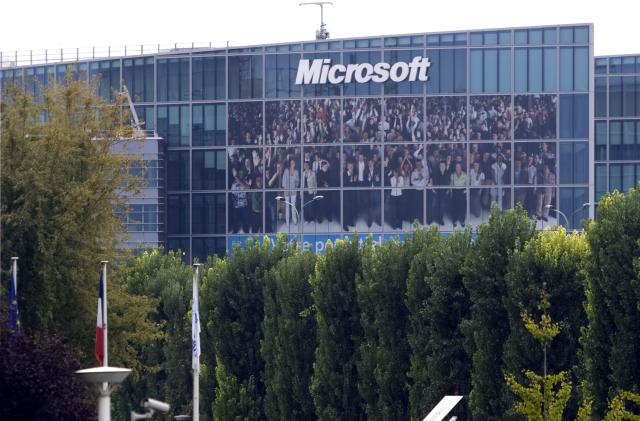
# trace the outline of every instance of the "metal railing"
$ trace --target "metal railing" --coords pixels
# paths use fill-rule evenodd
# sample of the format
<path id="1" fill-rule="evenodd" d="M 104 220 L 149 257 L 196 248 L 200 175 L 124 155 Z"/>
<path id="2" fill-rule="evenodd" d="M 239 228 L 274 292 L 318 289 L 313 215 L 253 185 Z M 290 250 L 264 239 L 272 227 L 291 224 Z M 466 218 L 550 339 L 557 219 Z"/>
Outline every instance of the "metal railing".
<path id="1" fill-rule="evenodd" d="M 227 48 L 231 45 L 227 40 L 220 42 L 202 42 L 159 44 L 144 44 L 117 46 L 47 49 L 4 52 L 0 51 L 0 68 L 7 68 L 23 66 L 43 65 L 57 63 L 73 62 L 107 58 L 145 55 L 165 53 L 180 52 L 185 50 Z"/>

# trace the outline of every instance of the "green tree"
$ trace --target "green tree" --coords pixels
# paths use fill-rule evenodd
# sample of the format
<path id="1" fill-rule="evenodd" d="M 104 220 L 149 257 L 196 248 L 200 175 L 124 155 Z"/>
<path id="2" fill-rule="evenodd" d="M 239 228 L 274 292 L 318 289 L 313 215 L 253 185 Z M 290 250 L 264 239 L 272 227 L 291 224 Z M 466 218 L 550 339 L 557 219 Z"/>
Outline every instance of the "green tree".
<path id="1" fill-rule="evenodd" d="M 477 228 L 477 237 L 462 266 L 463 281 L 471 300 L 471 314 L 469 319 L 464 322 L 465 347 L 472 360 L 470 404 L 473 418 L 485 421 L 502 420 L 507 410 L 511 407 L 503 379 L 502 368 L 503 347 L 509 333 L 508 315 L 502 301 L 507 294 L 505 277 L 509 255 L 515 250 L 522 248 L 535 232 L 534 224 L 528 217 L 526 211 L 519 206 L 502 214 L 495 205 L 488 221 Z"/>
<path id="2" fill-rule="evenodd" d="M 261 377 L 265 365 L 260 353 L 260 348 L 263 337 L 263 324 L 264 314 L 263 295 L 264 281 L 267 274 L 281 259 L 290 255 L 293 248 L 287 245 L 282 239 L 276 242 L 272 249 L 269 241 L 266 237 L 261 245 L 258 241 L 249 241 L 245 248 L 235 247 L 232 253 L 223 260 L 214 258 L 212 266 L 206 268 L 201 279 L 200 299 L 203 341 L 215 350 L 216 362 L 216 387 L 226 392 L 216 393 L 213 412 L 216 419 L 222 408 L 235 408 L 234 414 L 225 413 L 230 417 L 221 419 L 241 419 L 252 420 L 265 418 L 263 406 L 265 387 Z M 208 355 L 204 360 L 210 371 L 213 366 Z M 226 401 L 242 402 L 242 405 L 233 405 Z M 218 362 L 223 365 L 218 369 Z"/>
<path id="3" fill-rule="evenodd" d="M 356 275 L 357 296 L 363 335 L 359 348 L 358 370 L 359 378 L 358 389 L 365 403 L 367 419 L 374 420 L 402 420 L 407 418 L 408 392 L 408 382 L 406 376 L 409 366 L 409 346 L 407 340 L 408 312 L 404 302 L 408 272 L 411 260 L 409 242 L 400 243 L 396 241 L 387 242 L 383 245 L 374 247 L 371 241 L 367 241 L 362 251 L 362 275 Z"/>
<path id="4" fill-rule="evenodd" d="M 521 313 L 521 318 L 526 330 L 542 348 L 543 358 L 543 374 L 539 375 L 530 370 L 523 370 L 524 377 L 528 380 L 529 385 L 520 384 L 515 375 L 509 373 L 505 374 L 506 383 L 513 393 L 519 397 L 520 401 L 515 403 L 514 408 L 518 413 L 526 416 L 528 421 L 561 421 L 572 390 L 572 383 L 565 371 L 555 374 L 548 374 L 547 358 L 550 346 L 561 330 L 561 325 L 553 321 L 549 313 L 550 306 L 549 295 L 546 290 L 546 284 L 542 285 L 541 296 L 538 308 L 542 313 L 539 321 L 535 321 L 529 313 L 523 309 Z"/>
<path id="5" fill-rule="evenodd" d="M 528 241 L 522 250 L 515 250 L 510 257 L 506 276 L 507 292 L 504 303 L 508 316 L 510 331 L 504 347 L 503 356 L 505 370 L 512 373 L 520 373 L 525 369 L 542 370 L 544 365 L 544 349 L 522 322 L 522 311 L 532 314 L 538 311 L 541 291 L 545 290 L 546 298 L 549 302 L 548 313 L 551 318 L 559 322 L 563 328 L 549 345 L 547 364 L 550 371 L 558 373 L 565 371 L 568 378 L 575 378 L 579 374 L 580 358 L 579 336 L 581 328 L 587 324 L 583 305 L 584 297 L 584 266 L 586 262 L 588 247 L 584 236 L 577 233 L 568 235 L 562 227 L 559 230 L 539 232 L 534 238 Z M 567 409 L 568 417 L 575 418 L 578 406 L 578 397 L 575 393 Z"/>
<path id="6" fill-rule="evenodd" d="M 19 303 L 23 326 L 36 332 L 52 331 L 69 339 L 75 356 L 86 362 L 92 361 L 99 261 L 113 258 L 117 233 L 121 231 L 121 223 L 113 212 L 123 199 L 116 190 L 129 189 L 124 182 L 130 180 L 125 170 L 133 158 L 112 152 L 117 145 L 129 142 L 132 132 L 120 98 L 110 105 L 95 95 L 96 84 L 72 80 L 69 75 L 65 84 L 48 83 L 36 99 L 19 86 L 10 86 L 3 92 L 2 113 L 2 176 L 1 180 L 2 248 L 2 261 L 7 262 L 11 256 L 20 256 L 20 274 Z"/>
<path id="7" fill-rule="evenodd" d="M 414 240 L 421 237 L 424 242 L 423 247 L 417 250 L 411 261 L 407 279 L 407 289 L 405 301 L 408 311 L 409 320 L 407 337 L 410 348 L 410 367 L 408 372 L 409 384 L 409 415 L 411 419 L 422 419 L 431 410 L 433 402 L 429 401 L 430 388 L 432 379 L 428 371 L 426 362 L 429 357 L 427 350 L 427 343 L 429 339 L 425 333 L 430 323 L 430 319 L 427 314 L 427 301 L 430 297 L 432 292 L 426 280 L 428 274 L 431 270 L 437 251 L 441 247 L 442 237 L 436 227 L 417 231 L 416 230 Z"/>
<path id="8" fill-rule="evenodd" d="M 324 255 L 317 258 L 316 270 L 312 279 L 314 287 L 313 295 L 316 314 L 318 338 L 311 389 L 318 420 L 364 420 L 364 406 L 358 392 L 358 378 L 356 365 L 358 348 L 362 337 L 362 330 L 356 292 L 356 276 L 362 276 L 361 259 L 357 235 L 351 239 L 338 240 L 334 246 L 328 243 Z"/>
<path id="9" fill-rule="evenodd" d="M 594 416 L 602 417 L 608 401 L 618 389 L 637 393 L 640 389 L 640 381 L 637 374 L 640 369 L 640 310 L 638 306 L 640 295 L 640 275 L 637 264 L 640 254 L 640 190 L 636 188 L 628 191 L 625 195 L 617 192 L 601 198 L 598 210 L 598 219 L 588 225 L 586 235 L 590 248 L 590 254 L 587 263 L 588 276 L 586 289 L 588 326 L 584 330 L 582 338 L 585 361 L 585 395 L 593 398 Z"/>
<path id="10" fill-rule="evenodd" d="M 315 255 L 310 252 L 295 254 L 282 260 L 266 275 L 264 289 L 264 338 L 261 345 L 261 354 L 265 364 L 263 380 L 266 387 L 265 412 L 269 420 L 314 420 L 314 409 L 310 391 L 310 387 L 316 341 L 315 320 L 311 311 L 312 303 L 312 286 L 310 280 L 315 268 Z"/>
<path id="11" fill-rule="evenodd" d="M 161 332 L 149 341 L 132 343 L 129 347 L 138 358 L 136 365 L 139 373 L 134 373 L 117 391 L 115 401 L 121 414 L 127 414 L 131 404 L 135 404 L 148 396 L 171 403 L 173 415 L 190 411 L 192 396 L 190 299 L 192 291 L 192 268 L 183 263 L 180 252 L 165 252 L 161 249 L 146 252 L 136 257 L 131 257 L 121 265 L 116 275 L 121 280 L 127 293 L 135 297 L 143 296 L 154 301 L 154 312 L 151 316 L 151 320 Z M 133 315 L 140 311 L 135 303 L 131 303 L 120 311 L 112 307 L 112 312 Z M 112 347 L 120 350 L 129 348 L 112 343 Z M 149 332 L 149 330 L 139 326 L 138 331 Z M 125 367 L 134 367 L 129 363 L 124 362 Z"/>

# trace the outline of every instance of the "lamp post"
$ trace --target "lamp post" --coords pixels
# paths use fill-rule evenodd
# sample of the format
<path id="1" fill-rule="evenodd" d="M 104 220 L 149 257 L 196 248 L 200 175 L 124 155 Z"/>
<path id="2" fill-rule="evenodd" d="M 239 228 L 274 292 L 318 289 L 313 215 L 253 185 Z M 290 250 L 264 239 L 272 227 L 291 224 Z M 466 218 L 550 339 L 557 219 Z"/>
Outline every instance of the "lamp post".
<path id="1" fill-rule="evenodd" d="M 568 229 L 570 225 L 569 220 L 565 214 L 563 212 L 549 204 L 550 205 L 545 205 L 546 210 L 547 209 L 552 209 L 559 215 L 563 216 L 565 220 Z M 571 213 L 571 214 L 572 219 L 574 215 L 579 212 L 591 206 L 593 204 L 589 202 L 587 202 L 582 204 L 579 208 L 575 210 Z"/>
<path id="2" fill-rule="evenodd" d="M 98 421 L 110 421 L 111 417 L 111 402 L 110 397 L 113 389 L 108 385 L 112 384 L 115 385 L 120 383 L 126 379 L 130 373 L 132 369 L 104 366 L 80 370 L 74 372 L 84 381 L 90 383 L 99 385 L 100 394 L 98 400 Z"/>
<path id="3" fill-rule="evenodd" d="M 277 196 L 275 199 L 282 202 L 286 205 L 291 207 L 295 213 L 298 223 L 298 228 L 299 246 L 301 251 L 303 251 L 303 222 L 301 216 L 296 207 L 295 204 L 288 201 L 282 196 Z M 305 203 L 301 207 L 301 211 L 308 205 L 316 201 L 323 199 L 325 197 L 322 195 L 315 195 L 312 199 Z"/>

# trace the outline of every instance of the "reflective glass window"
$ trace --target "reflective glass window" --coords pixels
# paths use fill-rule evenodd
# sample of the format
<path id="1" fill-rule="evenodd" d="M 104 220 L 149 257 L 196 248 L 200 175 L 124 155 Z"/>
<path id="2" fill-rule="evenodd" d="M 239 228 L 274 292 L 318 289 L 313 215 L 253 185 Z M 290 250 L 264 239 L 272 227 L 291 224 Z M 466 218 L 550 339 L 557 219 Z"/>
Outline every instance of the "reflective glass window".
<path id="1" fill-rule="evenodd" d="M 588 142 L 560 142 L 560 184 L 587 184 L 589 171 L 588 146 Z"/>
<path id="2" fill-rule="evenodd" d="M 167 190 L 189 190 L 189 178 L 190 174 L 189 167 L 189 151 L 167 151 Z"/>
<path id="3" fill-rule="evenodd" d="M 303 86 L 303 95 L 307 97 L 339 96 L 341 92 L 341 84 L 330 84 L 319 84 Z M 332 65 L 342 63 L 341 57 L 340 53 L 332 52 L 334 53 L 305 53 L 303 58 L 310 60 L 319 59 L 330 59 Z"/>
<path id="4" fill-rule="evenodd" d="M 133 102 L 154 102 L 154 57 L 147 57 L 145 58 L 123 59 L 122 68 L 122 75 L 124 83 L 128 90 Z"/>
<path id="5" fill-rule="evenodd" d="M 189 58 L 170 58 L 168 59 L 157 59 L 157 97 L 159 102 L 172 101 L 189 101 Z"/>
<path id="6" fill-rule="evenodd" d="M 345 95 L 379 95 L 381 92 L 381 84 L 372 81 L 364 83 L 359 83 L 354 80 L 350 83 L 345 83 L 343 87 Z M 375 50 L 376 51 L 351 51 L 343 53 L 343 60 L 345 65 L 352 64 L 368 63 L 373 64 L 378 63 L 381 59 L 381 55 L 379 51 Z"/>
<path id="7" fill-rule="evenodd" d="M 589 84 L 589 68 L 588 47 L 564 47 L 560 49 L 560 91 L 587 91 Z"/>
<path id="8" fill-rule="evenodd" d="M 413 82 L 407 81 L 399 82 L 395 82 L 389 79 L 384 84 L 384 91 L 386 95 L 393 94 L 422 94 L 425 84 L 424 82 L 417 81 Z M 423 50 L 414 49 L 412 50 L 386 50 L 384 54 L 384 61 L 391 64 L 395 63 L 400 61 L 410 63 L 414 57 L 425 55 Z"/>
<path id="9" fill-rule="evenodd" d="M 442 49 L 440 50 L 428 50 L 427 53 L 431 60 L 432 64 L 429 70 L 429 81 L 427 84 L 427 93 L 461 93 L 466 92 L 466 49 Z"/>
<path id="10" fill-rule="evenodd" d="M 300 85 L 296 85 L 295 82 L 298 66 L 301 56 L 300 54 L 276 54 L 274 55 L 266 55 L 265 60 L 265 77 L 266 81 L 265 86 L 265 96 L 270 98 L 293 97 L 300 97 L 301 89 Z"/>
<path id="11" fill-rule="evenodd" d="M 516 92 L 547 92 L 556 90 L 556 48 L 517 48 L 515 51 L 515 59 L 514 63 L 515 69 L 515 88 Z"/>
<path id="12" fill-rule="evenodd" d="M 589 117 L 589 101 L 588 94 L 582 94 L 578 95 L 560 95 L 560 138 L 588 139 Z"/>
<path id="13" fill-rule="evenodd" d="M 230 56 L 228 59 L 228 94 L 230 99 L 258 98 L 262 97 L 263 72 L 262 65 L 262 56 Z"/>
<path id="14" fill-rule="evenodd" d="M 581 229 L 581 221 L 589 217 L 589 208 L 583 205 L 589 202 L 589 194 L 587 188 L 561 188 L 559 204 L 560 210 L 568 219 L 569 229 Z M 561 217 L 559 221 L 566 226 L 566 221 Z"/>
<path id="15" fill-rule="evenodd" d="M 192 155 L 193 174 L 192 181 L 192 190 L 207 190 L 224 189 L 226 180 L 226 154 L 224 149 L 218 150 L 193 150 Z"/>
<path id="16" fill-rule="evenodd" d="M 596 58 L 595 61 L 595 73 L 598 74 L 606 74 L 607 72 L 607 59 L 605 58 Z"/>
<path id="17" fill-rule="evenodd" d="M 544 41 L 543 39 L 544 44 L 556 44 L 557 42 L 557 32 L 556 28 L 547 28 L 545 29 L 544 30 Z"/>
<path id="18" fill-rule="evenodd" d="M 223 104 L 194 104 L 192 110 L 192 142 L 193 146 L 224 146 L 226 138 L 226 106 Z"/>
<path id="19" fill-rule="evenodd" d="M 607 182 L 607 169 L 605 164 L 595 164 L 595 200 L 599 201 L 602 196 L 608 191 Z"/>
<path id="20" fill-rule="evenodd" d="M 206 262 L 208 257 L 213 256 L 223 257 L 226 252 L 226 242 L 225 237 L 195 237 L 192 239 L 193 247 L 193 259 L 197 258 L 199 262 Z"/>
<path id="21" fill-rule="evenodd" d="M 604 77 L 595 77 L 595 117 L 607 117 L 607 79 Z"/>
<path id="22" fill-rule="evenodd" d="M 224 57 L 194 57 L 192 61 L 192 100 L 204 100 L 225 99 L 225 80 L 226 66 Z"/>
<path id="23" fill-rule="evenodd" d="M 617 76 L 609 77 L 609 116 L 614 117 L 622 117 L 622 107 L 623 103 L 622 98 L 623 98 L 622 91 L 622 77 Z"/>
<path id="24" fill-rule="evenodd" d="M 157 126 L 158 134 L 166 141 L 168 146 L 172 147 L 185 146 L 189 146 L 190 121 L 189 114 L 189 105 L 172 105 L 168 106 L 157 106 Z"/>
<path id="25" fill-rule="evenodd" d="M 607 121 L 595 121 L 595 160 L 607 160 Z"/>
<path id="26" fill-rule="evenodd" d="M 109 60 L 107 61 L 91 62 L 89 65 L 89 75 L 92 79 L 96 78 L 99 80 L 98 95 L 106 99 L 114 99 L 114 92 L 120 92 L 120 60 Z"/>
<path id="27" fill-rule="evenodd" d="M 167 200 L 167 228 L 168 234 L 189 234 L 189 194 L 169 194 Z"/>
<path id="28" fill-rule="evenodd" d="M 170 237 L 167 241 L 167 250 L 178 252 L 179 250 L 182 254 L 183 263 L 187 264 L 187 263 L 191 264 L 190 257 L 190 238 L 180 238 Z"/>
<path id="29" fill-rule="evenodd" d="M 226 226 L 226 205 L 224 192 L 216 194 L 192 194 L 192 230 L 193 234 L 215 234 L 217 233 L 224 234 Z"/>
<path id="30" fill-rule="evenodd" d="M 139 121 L 143 130 L 156 130 L 154 111 L 154 105 L 148 105 L 144 106 L 140 105 L 136 105 L 135 108 Z"/>

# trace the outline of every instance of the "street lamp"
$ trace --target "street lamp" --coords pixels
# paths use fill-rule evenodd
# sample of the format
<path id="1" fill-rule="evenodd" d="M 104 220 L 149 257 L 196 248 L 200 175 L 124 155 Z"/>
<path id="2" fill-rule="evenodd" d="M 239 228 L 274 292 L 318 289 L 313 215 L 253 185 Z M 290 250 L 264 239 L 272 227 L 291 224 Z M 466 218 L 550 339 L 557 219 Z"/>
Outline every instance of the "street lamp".
<path id="1" fill-rule="evenodd" d="M 285 205 L 290 206 L 293 210 L 295 212 L 298 223 L 298 228 L 299 234 L 298 232 L 300 250 L 303 251 L 303 230 L 302 232 L 303 224 L 300 214 L 297 209 L 294 203 L 288 201 L 282 196 L 276 196 L 275 200 L 285 203 Z M 324 195 L 315 195 L 312 199 L 302 205 L 301 210 L 302 210 L 308 205 L 313 202 L 324 199 Z"/>
<path id="2" fill-rule="evenodd" d="M 571 225 L 569 224 L 569 220 L 565 214 L 561 211 L 559 209 L 555 208 L 550 204 L 547 205 L 545 205 L 546 210 L 547 209 L 552 209 L 559 215 L 563 216 L 567 225 L 567 229 Z M 571 213 L 571 214 L 572 219 L 574 215 L 579 212 L 591 206 L 593 204 L 589 202 L 587 202 L 582 204 L 579 208 L 575 210 Z"/>
<path id="3" fill-rule="evenodd" d="M 104 366 L 99 367 L 80 370 L 75 372 L 83 381 L 94 384 L 100 385 L 100 394 L 98 400 L 98 421 L 110 421 L 111 417 L 111 403 L 110 396 L 113 389 L 108 384 L 116 385 L 124 381 L 129 375 L 132 369 Z"/>

